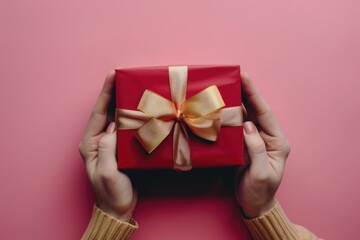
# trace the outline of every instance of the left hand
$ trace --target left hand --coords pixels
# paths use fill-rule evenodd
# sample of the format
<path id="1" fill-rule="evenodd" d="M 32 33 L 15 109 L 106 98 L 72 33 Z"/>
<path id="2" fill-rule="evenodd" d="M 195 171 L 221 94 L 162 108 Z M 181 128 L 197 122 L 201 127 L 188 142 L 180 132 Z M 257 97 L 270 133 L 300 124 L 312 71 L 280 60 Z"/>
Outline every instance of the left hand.
<path id="1" fill-rule="evenodd" d="M 104 131 L 108 116 L 107 114 L 112 96 L 115 80 L 115 73 L 113 71 L 108 74 L 101 92 L 89 120 L 85 134 L 80 144 L 79 149 L 82 157 L 84 161 L 88 176 L 94 192 L 96 196 L 98 205 L 101 209 L 119 220 L 128 222 L 132 216 L 132 213 L 136 205 L 137 200 L 136 193 L 133 189 L 131 182 L 128 176 L 117 169 L 116 152 L 116 134 L 115 123 L 111 122 L 106 131 Z"/>
<path id="2" fill-rule="evenodd" d="M 236 191 L 236 197 L 246 217 L 253 218 L 263 215 L 275 205 L 275 194 L 281 182 L 285 168 L 286 160 L 290 152 L 290 146 L 281 129 L 274 115 L 269 106 L 259 93 L 254 84 L 246 73 L 241 73 L 244 97 L 243 101 L 246 109 L 246 115 L 253 121 L 248 121 L 243 124 L 244 130 L 245 149 L 247 150 L 245 159 L 250 163 L 245 168 L 240 170 Z"/>

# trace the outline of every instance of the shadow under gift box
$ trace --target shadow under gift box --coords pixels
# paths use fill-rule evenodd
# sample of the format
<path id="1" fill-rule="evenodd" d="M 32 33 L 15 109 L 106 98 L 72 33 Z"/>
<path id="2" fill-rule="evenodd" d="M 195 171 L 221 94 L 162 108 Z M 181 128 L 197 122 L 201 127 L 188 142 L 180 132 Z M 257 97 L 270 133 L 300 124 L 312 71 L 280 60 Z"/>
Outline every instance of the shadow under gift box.
<path id="1" fill-rule="evenodd" d="M 208 141 L 196 136 L 187 128 L 188 138 L 192 163 L 192 167 L 214 167 L 244 165 L 243 132 L 242 126 L 226 126 L 221 128 L 217 140 L 214 142 Z M 169 79 L 169 71 L 167 66 L 161 67 L 122 68 L 116 69 L 115 79 L 116 89 L 116 108 L 134 110 L 136 110 L 142 96 L 145 90 L 150 90 L 171 101 L 172 100 Z M 241 95 L 241 89 L 240 66 L 193 66 L 189 65 L 188 71 L 186 95 L 186 99 L 190 98 L 211 85 L 216 85 L 222 97 L 226 107 L 242 106 Z M 117 129 L 117 145 L 118 169 L 156 169 L 173 168 L 173 130 L 157 148 L 149 154 L 145 151 L 134 136 L 136 130 L 123 130 Z"/>
<path id="2" fill-rule="evenodd" d="M 239 178 L 237 178 L 237 173 L 239 172 L 236 167 L 220 167 L 216 168 L 199 168 L 184 172 L 180 172 L 169 169 L 141 170 L 135 169 L 122 171 L 129 176 L 134 187 L 137 191 L 139 197 L 157 197 L 155 198 L 180 197 L 188 198 L 196 197 L 227 196 L 225 197 L 235 198 L 235 184 Z"/>

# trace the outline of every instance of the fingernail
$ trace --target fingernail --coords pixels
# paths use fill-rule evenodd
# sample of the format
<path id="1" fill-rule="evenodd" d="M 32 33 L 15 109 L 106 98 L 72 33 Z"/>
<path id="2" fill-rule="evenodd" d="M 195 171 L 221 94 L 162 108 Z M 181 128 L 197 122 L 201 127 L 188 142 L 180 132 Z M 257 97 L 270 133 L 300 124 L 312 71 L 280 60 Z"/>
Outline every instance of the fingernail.
<path id="1" fill-rule="evenodd" d="M 253 123 L 249 121 L 248 121 L 243 124 L 243 125 L 245 132 L 245 133 L 250 134 L 254 132 L 255 131 L 255 127 Z"/>
<path id="2" fill-rule="evenodd" d="M 115 130 L 115 123 L 113 122 L 111 122 L 108 127 L 106 131 L 108 133 L 113 133 Z"/>

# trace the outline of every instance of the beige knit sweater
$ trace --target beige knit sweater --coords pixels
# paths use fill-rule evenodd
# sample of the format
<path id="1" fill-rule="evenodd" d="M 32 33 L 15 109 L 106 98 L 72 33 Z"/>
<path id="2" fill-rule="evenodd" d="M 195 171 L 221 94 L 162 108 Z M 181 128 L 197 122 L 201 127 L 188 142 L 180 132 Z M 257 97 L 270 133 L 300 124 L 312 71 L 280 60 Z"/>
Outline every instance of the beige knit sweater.
<path id="1" fill-rule="evenodd" d="M 293 224 L 287 217 L 278 202 L 276 202 L 275 206 L 262 216 L 252 219 L 244 219 L 245 224 L 246 224 L 255 240 L 317 240 L 318 238 L 312 233 L 303 227 Z M 94 206 L 92 217 L 90 222 L 82 238 L 84 240 L 94 239 L 99 240 L 99 239 L 108 240 L 126 240 L 130 238 L 138 226 L 137 222 L 131 219 L 129 223 L 120 221 L 107 214 L 97 207 Z"/>

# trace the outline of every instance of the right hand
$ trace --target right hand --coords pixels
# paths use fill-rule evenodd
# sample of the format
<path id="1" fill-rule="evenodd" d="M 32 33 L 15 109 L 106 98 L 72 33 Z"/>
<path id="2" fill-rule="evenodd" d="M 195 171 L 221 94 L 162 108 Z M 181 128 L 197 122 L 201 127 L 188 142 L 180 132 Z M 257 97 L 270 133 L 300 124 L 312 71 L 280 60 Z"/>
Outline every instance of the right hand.
<path id="1" fill-rule="evenodd" d="M 104 130 L 106 126 L 107 114 L 110 103 L 115 82 L 115 74 L 112 70 L 107 76 L 104 84 L 88 122 L 85 134 L 79 146 L 80 153 L 85 163 L 87 174 L 96 197 L 99 208 L 111 215 L 119 220 L 128 222 L 132 218 L 132 213 L 136 205 L 137 199 L 136 193 L 133 189 L 131 182 L 127 175 L 117 170 L 116 151 L 116 134 L 115 123 L 111 122 L 104 133 Z"/>
<path id="2" fill-rule="evenodd" d="M 246 149 L 246 159 L 250 160 L 247 166 L 240 173 L 236 196 L 245 216 L 249 218 L 254 218 L 263 215 L 275 205 L 275 194 L 282 180 L 285 168 L 286 161 L 290 151 L 290 146 L 286 138 L 281 129 L 279 124 L 269 106 L 256 88 L 254 84 L 246 73 L 242 73 L 243 99 L 248 120 L 243 124 L 244 128 L 244 137 Z"/>

